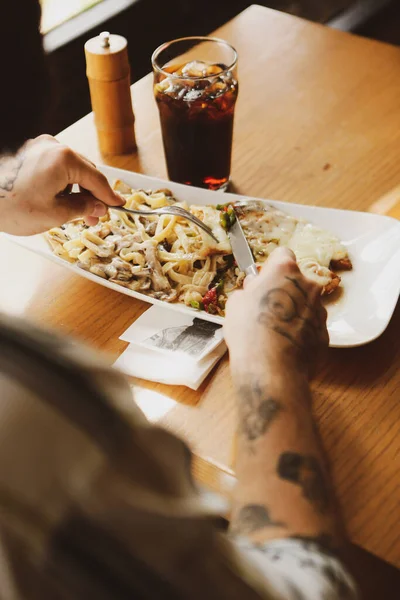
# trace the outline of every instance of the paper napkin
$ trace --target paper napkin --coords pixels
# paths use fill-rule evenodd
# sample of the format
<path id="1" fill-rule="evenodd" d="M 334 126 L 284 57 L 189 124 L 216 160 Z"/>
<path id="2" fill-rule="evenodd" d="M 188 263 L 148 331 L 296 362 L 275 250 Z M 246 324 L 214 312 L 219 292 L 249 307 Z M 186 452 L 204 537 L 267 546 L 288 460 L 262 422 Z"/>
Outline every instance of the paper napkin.
<path id="1" fill-rule="evenodd" d="M 184 385 L 196 391 L 226 350 L 221 326 L 201 319 L 196 316 L 192 317 L 163 307 L 153 306 L 138 319 L 121 335 L 120 339 L 131 343 L 114 364 L 115 367 L 132 376 L 171 385 Z"/>

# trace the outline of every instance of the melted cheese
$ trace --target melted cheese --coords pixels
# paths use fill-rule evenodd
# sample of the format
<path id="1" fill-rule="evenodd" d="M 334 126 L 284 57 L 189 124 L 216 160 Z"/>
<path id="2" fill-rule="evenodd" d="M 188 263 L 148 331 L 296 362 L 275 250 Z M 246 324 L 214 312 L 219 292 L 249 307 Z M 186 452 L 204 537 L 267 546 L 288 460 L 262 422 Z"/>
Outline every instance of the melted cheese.
<path id="1" fill-rule="evenodd" d="M 294 251 L 300 269 L 306 276 L 325 288 L 332 279 L 333 275 L 329 268 L 332 259 L 338 260 L 347 257 L 347 250 L 334 235 L 314 225 L 298 219 L 279 210 L 258 201 L 251 201 L 238 204 L 240 221 L 257 263 L 263 263 L 276 247 L 285 246 Z M 209 236 L 205 236 L 203 242 L 207 250 L 230 253 L 231 249 L 227 232 L 220 226 L 220 212 L 210 206 L 191 206 L 192 212 L 211 228 L 214 234 L 219 240 L 218 244 Z"/>
<path id="2" fill-rule="evenodd" d="M 300 269 L 304 275 L 313 280 L 323 287 L 327 286 L 335 276 L 331 271 L 329 267 L 332 259 L 338 260 L 348 257 L 347 250 L 334 235 L 316 226 L 282 212 L 258 201 L 250 201 L 239 205 L 240 209 L 240 220 L 244 231 L 257 263 L 263 263 L 277 246 L 286 246 L 294 252 Z"/>
<path id="3" fill-rule="evenodd" d="M 321 266 L 329 267 L 331 260 L 343 258 L 347 255 L 346 249 L 344 247 L 335 236 L 328 232 L 308 223 L 298 222 L 294 233 L 287 244 L 289 248 L 293 250 L 298 260 L 313 259 L 318 262 Z"/>

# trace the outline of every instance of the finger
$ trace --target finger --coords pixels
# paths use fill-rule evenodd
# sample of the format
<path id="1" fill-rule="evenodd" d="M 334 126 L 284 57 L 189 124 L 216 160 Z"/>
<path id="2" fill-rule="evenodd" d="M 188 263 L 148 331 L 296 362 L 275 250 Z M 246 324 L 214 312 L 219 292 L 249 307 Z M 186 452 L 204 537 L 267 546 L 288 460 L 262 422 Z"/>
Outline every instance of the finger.
<path id="1" fill-rule="evenodd" d="M 113 191 L 108 181 L 104 175 L 85 159 L 75 153 L 71 153 L 70 158 L 71 164 L 69 170 L 69 183 L 75 183 L 86 189 L 99 200 L 110 206 L 121 206 L 125 201 L 117 194 Z"/>
<path id="2" fill-rule="evenodd" d="M 95 168 L 97 168 L 96 164 L 94 163 L 89 159 L 85 156 L 78 152 L 75 153 L 79 156 L 79 157 L 90 165 L 94 167 Z"/>
<path id="3" fill-rule="evenodd" d="M 90 226 L 94 226 L 98 224 L 99 220 L 98 218 L 90 216 L 86 216 L 84 219 L 86 225 L 90 227 Z"/>
<path id="4" fill-rule="evenodd" d="M 278 247 L 271 253 L 268 259 L 267 264 L 278 264 L 292 262 L 296 263 L 296 257 L 293 251 L 286 247 Z"/>
<path id="5" fill-rule="evenodd" d="M 277 271 L 282 271 L 282 269 L 290 272 L 294 275 L 299 273 L 299 269 L 297 265 L 296 258 L 293 252 L 289 249 L 285 247 L 279 247 L 272 252 L 261 270 L 259 276 L 263 280 L 264 280 Z"/>
<path id="6" fill-rule="evenodd" d="M 244 289 L 247 289 L 248 285 L 253 281 L 257 279 L 257 276 L 255 275 L 248 275 L 244 280 L 243 285 Z"/>
<path id="7" fill-rule="evenodd" d="M 91 215 L 92 216 L 86 216 L 85 218 L 85 222 L 88 226 L 92 226 L 97 224 L 98 220 L 98 218 L 96 218 Z M 78 186 L 81 193 L 88 196 L 92 196 L 93 197 L 89 190 L 81 186 Z M 95 209 L 95 213 L 99 212 L 99 216 L 103 216 L 102 211 L 103 213 L 103 209 L 99 204 L 96 210 L 96 207 Z"/>
<path id="8" fill-rule="evenodd" d="M 98 218 L 105 215 L 107 211 L 107 208 L 105 204 L 99 201 L 93 196 L 89 194 L 79 193 L 75 193 L 67 195 L 61 195 L 56 198 L 56 214 L 61 223 L 63 223 L 79 217 L 87 217 L 91 225 L 97 224 Z"/>
<path id="9" fill-rule="evenodd" d="M 240 301 L 240 298 L 242 298 L 243 290 L 239 289 L 236 290 L 229 294 L 226 304 L 225 309 L 225 314 L 227 314 L 227 311 L 232 311 L 235 304 Z"/>
<path id="10" fill-rule="evenodd" d="M 120 198 L 120 205 L 124 205 L 126 203 L 126 199 L 121 196 L 118 192 L 115 192 L 118 198 Z M 82 186 L 78 186 L 81 192 L 88 194 L 90 194 L 90 191 Z"/>
<path id="11" fill-rule="evenodd" d="M 326 330 L 327 332 L 327 312 L 325 307 L 321 304 L 317 306 L 316 313 L 316 317 L 318 325 L 318 327 L 322 330 Z"/>

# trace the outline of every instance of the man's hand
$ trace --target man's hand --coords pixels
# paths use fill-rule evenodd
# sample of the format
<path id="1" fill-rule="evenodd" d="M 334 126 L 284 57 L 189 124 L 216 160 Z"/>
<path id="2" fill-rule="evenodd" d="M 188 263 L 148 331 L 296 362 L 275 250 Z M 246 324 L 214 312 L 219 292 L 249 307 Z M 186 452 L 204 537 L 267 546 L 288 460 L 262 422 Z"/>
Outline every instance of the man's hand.
<path id="1" fill-rule="evenodd" d="M 0 157 L 0 230 L 15 235 L 29 235 L 45 231 L 55 226 L 59 226 L 73 218 L 84 217 L 87 225 L 95 225 L 100 217 L 106 214 L 107 206 L 117 206 L 123 204 L 123 200 L 113 191 L 104 175 L 97 170 L 94 164 L 48 135 L 43 135 L 26 143 L 16 156 Z M 70 193 L 73 183 L 80 186 L 80 193 Z"/>
<path id="2" fill-rule="evenodd" d="M 227 304 L 224 328 L 225 338 L 228 345 L 233 366 L 244 364 L 249 365 L 262 362 L 266 359 L 277 365 L 286 363 L 294 358 L 297 365 L 303 367 L 305 363 L 312 366 L 318 354 L 328 343 L 329 339 L 326 327 L 326 311 L 321 302 L 321 289 L 313 282 L 304 277 L 297 266 L 294 255 L 290 250 L 281 248 L 274 251 L 259 275 L 246 283 L 244 290 L 233 293 Z"/>

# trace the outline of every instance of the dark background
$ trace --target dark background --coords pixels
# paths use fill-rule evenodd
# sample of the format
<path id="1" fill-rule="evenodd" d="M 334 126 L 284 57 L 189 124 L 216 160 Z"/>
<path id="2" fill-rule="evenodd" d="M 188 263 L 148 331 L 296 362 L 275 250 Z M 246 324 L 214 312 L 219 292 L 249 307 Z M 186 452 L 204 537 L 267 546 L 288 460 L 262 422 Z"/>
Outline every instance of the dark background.
<path id="1" fill-rule="evenodd" d="M 133 5 L 94 29 L 90 29 L 90 11 L 84 15 L 89 24 L 85 34 L 49 53 L 48 58 L 52 75 L 53 87 L 51 109 L 48 114 L 45 126 L 48 133 L 55 134 L 85 115 L 91 110 L 88 86 L 85 72 L 84 43 L 104 29 L 122 35 L 128 39 L 132 84 L 151 70 L 150 57 L 154 49 L 163 42 L 176 37 L 195 35 L 206 35 L 232 18 L 251 4 L 256 3 L 283 11 L 315 21 L 325 23 L 345 9 L 354 4 L 354 0 L 272 0 L 253 2 L 246 0 L 137 0 Z M 398 0 L 394 0 L 392 4 L 364 23 L 355 31 L 359 34 L 386 40 L 392 43 L 400 43 L 400 8 Z"/>

